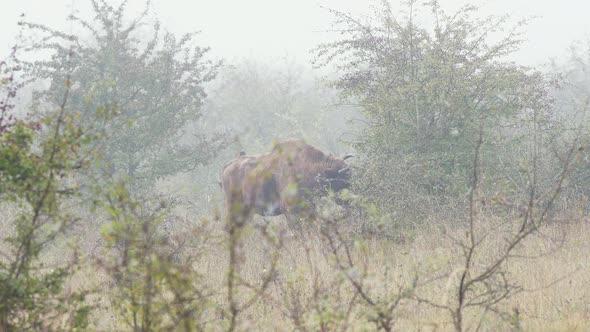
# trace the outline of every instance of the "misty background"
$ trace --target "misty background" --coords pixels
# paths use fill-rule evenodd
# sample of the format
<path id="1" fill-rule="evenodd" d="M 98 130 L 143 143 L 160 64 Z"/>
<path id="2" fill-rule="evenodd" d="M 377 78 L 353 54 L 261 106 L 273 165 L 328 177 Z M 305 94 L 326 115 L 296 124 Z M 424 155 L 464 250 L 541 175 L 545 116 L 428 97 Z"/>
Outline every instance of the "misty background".
<path id="1" fill-rule="evenodd" d="M 302 63 L 308 63 L 310 59 L 309 50 L 319 43 L 330 39 L 332 16 L 324 7 L 359 15 L 371 14 L 371 2 L 358 0 L 327 0 L 323 1 L 307 0 L 292 1 L 288 0 L 228 0 L 212 1 L 154 0 L 151 12 L 157 14 L 165 28 L 176 34 L 191 31 L 202 31 L 197 40 L 199 44 L 210 46 L 212 55 L 230 60 L 246 57 L 260 59 L 270 59 L 288 56 Z M 586 39 L 590 31 L 588 20 L 589 2 L 578 0 L 506 0 L 482 1 L 442 0 L 440 5 L 450 13 L 467 4 L 477 4 L 482 6 L 479 16 L 510 14 L 513 19 L 534 17 L 527 27 L 524 36 L 527 41 L 513 57 L 515 61 L 528 65 L 537 65 L 547 62 L 550 58 L 564 56 L 572 42 Z M 66 17 L 73 11 L 84 17 L 91 13 L 88 1 L 80 0 L 3 0 L 3 9 L 0 13 L 0 43 L 4 55 L 14 43 L 14 38 L 18 33 L 17 23 L 24 12 L 28 21 L 36 22 L 67 31 Z M 144 1 L 133 0 L 128 2 L 128 13 L 140 13 L 144 7 Z"/>
<path id="2" fill-rule="evenodd" d="M 590 330 L 588 245 L 590 241 L 590 59 L 590 4 L 576 0 L 557 1 L 317 0 L 184 1 L 174 0 L 0 0 L 0 330 L 111 331 L 208 330 L 388 331 L 429 330 Z M 323 152 L 301 143 L 300 137 Z"/>
<path id="3" fill-rule="evenodd" d="M 190 143 L 196 134 L 213 136 L 222 133 L 228 134 L 228 142 L 214 159 L 187 172 L 181 172 L 160 178 L 157 189 L 165 193 L 183 193 L 206 213 L 211 203 L 220 199 L 218 184 L 220 168 L 239 151 L 260 153 L 268 150 L 274 140 L 290 137 L 303 137 L 310 143 L 338 155 L 353 152 L 351 138 L 363 136 L 354 133 L 366 123 L 361 108 L 343 104 L 336 90 L 326 84 L 340 74 L 331 63 L 325 67 L 313 68 L 314 48 L 323 43 L 338 39 L 340 34 L 329 8 L 363 20 L 371 18 L 382 9 L 379 1 L 288 1 L 264 0 L 242 1 L 151 1 L 148 13 L 136 35 L 142 39 L 149 40 L 153 22 L 159 20 L 163 29 L 178 36 L 188 32 L 199 32 L 191 43 L 211 49 L 206 55 L 207 60 L 223 62 L 215 79 L 202 85 L 207 93 L 202 110 L 203 117 L 186 125 L 179 143 Z M 560 1 L 520 1 L 498 0 L 475 2 L 482 7 L 475 16 L 480 17 L 510 15 L 507 26 L 527 18 L 529 24 L 522 29 L 524 42 L 517 51 L 507 56 L 507 60 L 551 72 L 550 62 L 568 59 L 572 45 L 585 41 L 590 30 L 586 17 L 590 4 L 574 0 Z M 19 1 L 8 0 L 0 13 L 0 44 L 5 55 L 19 36 L 18 20 L 38 23 L 68 33 L 89 33 L 66 19 L 71 14 L 91 20 L 93 12 L 89 0 Z M 127 1 L 124 17 L 129 21 L 137 18 L 146 8 L 144 0 Z M 447 0 L 440 2 L 442 8 L 450 14 L 471 1 Z M 393 1 L 391 5 L 395 16 L 402 20 L 407 14 L 402 2 Z M 21 99 L 28 101 L 34 88 L 48 88 L 40 81 L 20 92 Z M 431 19 L 426 7 L 416 6 L 416 19 Z M 35 33 L 27 32 L 23 43 L 40 38 Z M 18 108 L 26 113 L 29 105 L 23 102 Z M 417 22 L 431 27 L 434 22 Z M 115 7 L 121 2 L 110 3 Z M 493 34 L 489 41 L 496 41 Z"/>

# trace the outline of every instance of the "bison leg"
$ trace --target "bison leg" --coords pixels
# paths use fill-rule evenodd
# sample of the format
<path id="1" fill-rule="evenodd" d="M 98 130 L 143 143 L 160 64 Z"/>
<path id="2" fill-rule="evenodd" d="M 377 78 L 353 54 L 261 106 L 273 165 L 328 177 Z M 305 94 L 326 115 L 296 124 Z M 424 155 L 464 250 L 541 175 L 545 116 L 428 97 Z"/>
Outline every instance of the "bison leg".
<path id="1" fill-rule="evenodd" d="M 277 216 L 282 214 L 281 203 L 276 181 L 274 177 L 271 176 L 266 179 L 261 188 L 261 191 L 258 196 L 256 205 L 257 207 L 258 213 L 264 216 Z"/>
<path id="2" fill-rule="evenodd" d="M 252 211 L 251 205 L 245 201 L 240 189 L 232 187 L 226 195 L 226 217 L 230 219 L 228 220 L 233 223 L 244 223 L 251 217 Z"/>

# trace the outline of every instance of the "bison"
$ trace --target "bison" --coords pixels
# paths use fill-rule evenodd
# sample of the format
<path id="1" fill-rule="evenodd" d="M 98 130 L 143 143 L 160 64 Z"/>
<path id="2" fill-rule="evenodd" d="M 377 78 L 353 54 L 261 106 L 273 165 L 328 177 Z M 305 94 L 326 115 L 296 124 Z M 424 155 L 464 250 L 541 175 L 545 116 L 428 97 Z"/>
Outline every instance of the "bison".
<path id="1" fill-rule="evenodd" d="M 255 155 L 247 155 L 243 152 L 224 166 L 221 176 L 221 184 L 225 197 L 225 203 L 228 215 L 236 220 L 242 222 L 250 218 L 254 214 L 266 216 L 275 216 L 283 214 L 298 214 L 305 213 L 310 217 L 314 212 L 312 201 L 313 196 L 325 194 L 330 190 L 337 192 L 350 187 L 351 169 L 344 161 L 352 155 L 347 155 L 341 158 L 323 152 L 299 139 L 288 139 L 275 145 L 270 153 Z"/>

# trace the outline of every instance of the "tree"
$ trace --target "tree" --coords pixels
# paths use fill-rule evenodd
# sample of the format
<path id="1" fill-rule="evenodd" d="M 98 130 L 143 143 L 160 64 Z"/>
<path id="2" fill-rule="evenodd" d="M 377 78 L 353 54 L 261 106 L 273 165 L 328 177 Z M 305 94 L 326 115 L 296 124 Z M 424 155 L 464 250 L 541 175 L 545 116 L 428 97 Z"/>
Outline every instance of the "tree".
<path id="1" fill-rule="evenodd" d="M 78 256 L 75 250 L 71 260 L 66 260 L 50 268 L 44 265 L 42 255 L 57 236 L 64 233 L 77 219 L 61 210 L 62 204 L 76 194 L 79 187 L 75 177 L 86 169 L 94 153 L 86 148 L 96 136 L 91 132 L 82 131 L 76 123 L 79 114 L 66 107 L 70 83 L 67 79 L 61 83 L 67 86 L 58 109 L 37 121 L 16 119 L 10 112 L 20 84 L 15 83 L 14 68 L 2 62 L 0 68 L 4 76 L 6 67 L 8 75 L 0 80 L 0 87 L 6 95 L 1 96 L 3 101 L 0 110 L 0 203 L 5 207 L 8 203 L 18 207 L 19 213 L 13 216 L 3 215 L 2 222 L 10 226 L 0 239 L 3 245 L 0 249 L 0 327 L 0 331 L 25 330 L 74 330 L 87 327 L 90 307 L 84 303 L 85 291 L 79 292 L 66 289 L 65 283 L 78 267 Z"/>
<path id="2" fill-rule="evenodd" d="M 338 136 L 345 128 L 344 109 L 333 109 L 337 99 L 334 91 L 321 84 L 304 67 L 285 60 L 267 63 L 262 63 L 255 60 L 245 59 L 235 64 L 226 66 L 220 72 L 217 82 L 217 86 L 213 89 L 206 105 L 213 123 L 222 123 L 236 135 L 243 146 L 260 150 L 267 149 L 272 140 L 293 137 L 301 137 L 314 144 L 319 144 L 336 152 L 342 149 L 338 142 Z"/>
<path id="3" fill-rule="evenodd" d="M 556 143 L 554 148 L 558 148 L 569 140 L 576 138 L 585 143 L 589 142 L 588 128 L 590 124 L 590 114 L 589 110 L 590 102 L 590 41 L 572 45 L 569 56 L 565 61 L 553 63 L 552 71 L 563 75 L 563 85 L 555 92 L 556 104 L 555 121 L 561 123 L 563 129 L 556 138 Z M 590 194 L 588 190 L 590 183 L 590 158 L 588 151 L 584 151 L 580 162 L 580 166 L 572 172 L 572 181 L 567 185 L 569 194 L 582 195 L 581 201 L 585 201 Z M 583 203 L 585 211 L 587 206 Z"/>
<path id="4" fill-rule="evenodd" d="M 7 131 L 14 123 L 16 119 L 12 111 L 15 107 L 14 100 L 16 97 L 18 89 L 21 87 L 21 84 L 17 83 L 15 79 L 15 72 L 19 70 L 18 66 L 16 66 L 16 46 L 12 50 L 8 61 L 0 61 L 0 86 L 2 93 L 2 97 L 0 100 L 0 135 Z M 13 65 L 9 64 L 12 59 Z"/>
<path id="5" fill-rule="evenodd" d="M 341 75 L 333 83 L 344 99 L 357 103 L 362 108 L 367 124 L 352 141 L 363 161 L 360 190 L 378 199 L 382 205 L 399 212 L 417 205 L 424 206 L 418 220 L 432 212 L 428 207 L 464 202 L 468 191 L 471 168 L 470 157 L 482 125 L 486 136 L 481 155 L 490 160 L 485 165 L 498 169 L 486 180 L 491 184 L 500 183 L 503 170 L 518 164 L 523 153 L 515 154 L 510 151 L 527 150 L 525 139 L 532 117 L 540 126 L 546 126 L 552 103 L 547 93 L 554 82 L 540 72 L 506 61 L 506 56 L 517 50 L 520 44 L 519 32 L 526 20 L 508 27 L 508 17 L 474 18 L 477 8 L 467 5 L 454 14 L 447 14 L 436 1 L 426 2 L 423 6 L 416 0 L 405 2 L 405 13 L 401 19 L 395 16 L 389 3 L 385 1 L 372 19 L 361 20 L 342 12 L 332 11 L 342 36 L 339 40 L 320 45 L 316 50 L 316 66 L 334 65 Z M 513 191 L 518 191 L 523 183 L 509 183 Z M 433 29 L 428 28 L 424 21 L 433 21 Z M 424 15 L 420 9 L 428 10 L 432 15 Z M 504 32 L 500 39 L 496 38 L 498 32 Z"/>
<path id="6" fill-rule="evenodd" d="M 530 180 L 527 186 L 528 198 L 523 201 L 511 201 L 500 195 L 491 199 L 482 194 L 480 186 L 485 175 L 482 171 L 481 151 L 484 141 L 482 128 L 475 149 L 473 160 L 471 186 L 468 202 L 467 226 L 464 232 L 465 237 L 446 234 L 460 253 L 457 269 L 447 275 L 446 288 L 451 298 L 443 301 L 421 297 L 419 293 L 415 295 L 417 301 L 445 311 L 451 316 L 455 330 L 459 332 L 471 329 L 476 324 L 475 330 L 481 329 L 488 314 L 495 314 L 498 318 L 509 322 L 515 330 L 520 330 L 519 308 L 513 308 L 513 313 L 509 313 L 503 305 L 508 299 L 525 290 L 526 286 L 512 279 L 511 273 L 507 268 L 508 262 L 520 259 L 532 259 L 547 256 L 556 249 L 539 250 L 533 257 L 519 254 L 525 243 L 536 236 L 545 239 L 550 238 L 543 232 L 551 222 L 550 212 L 562 191 L 567 180 L 575 168 L 581 153 L 586 149 L 576 138 L 570 143 L 563 157 L 561 168 L 553 174 L 551 190 L 540 191 L 538 178 L 540 170 L 536 167 L 540 158 L 538 149 L 534 149 L 531 165 L 527 172 Z M 494 242 L 493 235 L 501 234 L 502 241 L 495 250 L 490 250 L 490 241 Z M 497 215 L 502 208 L 509 211 L 507 219 L 489 217 Z M 475 310 L 479 320 L 469 322 L 467 315 Z M 558 279 L 545 286 L 547 287 L 559 281 Z"/>
<path id="7" fill-rule="evenodd" d="M 118 182 L 106 185 L 107 189 L 102 194 L 106 198 L 99 200 L 99 207 L 106 212 L 109 220 L 102 228 L 102 235 L 106 242 L 108 250 L 98 261 L 98 266 L 106 271 L 113 281 L 113 286 L 108 295 L 115 313 L 121 318 L 121 327 L 126 326 L 133 331 L 183 330 L 188 331 L 207 329 L 207 320 L 205 314 L 212 305 L 214 292 L 206 286 L 204 273 L 195 270 L 198 258 L 203 255 L 203 248 L 212 235 L 201 226 L 186 230 L 181 241 L 175 241 L 158 230 L 163 219 L 172 217 L 165 203 L 147 200 L 139 201 L 133 200 L 124 183 Z M 185 246 L 195 245 L 189 253 L 184 251 Z"/>
<path id="8" fill-rule="evenodd" d="M 206 94 L 203 85 L 215 78 L 220 63 L 205 59 L 209 48 L 191 47 L 196 34 L 188 33 L 179 38 L 168 32 L 162 34 L 160 25 L 157 21 L 151 25 L 153 32 L 152 37 L 144 43 L 142 39 L 142 26 L 148 14 L 149 2 L 141 15 L 130 22 L 125 21 L 125 2 L 116 8 L 101 0 L 91 0 L 95 16 L 91 21 L 71 14 L 69 20 L 81 27 L 81 32 L 70 34 L 32 23 L 23 23 L 32 31 L 39 31 L 44 37 L 30 48 L 31 52 L 52 51 L 50 61 L 41 60 L 25 63 L 25 68 L 32 79 L 48 79 L 52 83 L 48 89 L 37 94 L 37 104 L 56 104 L 64 91 L 64 68 L 71 68 L 72 89 L 70 99 L 71 106 L 82 111 L 81 123 L 95 122 L 90 115 L 98 108 L 116 109 L 118 113 L 116 117 L 102 124 L 108 140 L 102 143 L 102 152 L 107 163 L 106 176 L 123 175 L 137 188 L 145 188 L 164 176 L 191 169 L 197 165 L 206 163 L 226 144 L 226 135 L 217 133 L 207 138 L 198 134 L 189 138 L 185 137 L 185 129 L 202 116 L 201 107 Z M 71 63 L 65 63 L 64 55 L 72 53 Z M 85 40 L 82 36 L 90 35 L 92 40 Z"/>

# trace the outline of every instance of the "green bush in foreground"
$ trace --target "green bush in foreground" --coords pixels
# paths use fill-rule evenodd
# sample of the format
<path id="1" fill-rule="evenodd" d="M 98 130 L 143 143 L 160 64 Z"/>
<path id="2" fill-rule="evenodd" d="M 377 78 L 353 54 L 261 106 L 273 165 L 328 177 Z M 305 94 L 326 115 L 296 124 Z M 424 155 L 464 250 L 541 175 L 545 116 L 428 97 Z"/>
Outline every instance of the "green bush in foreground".
<path id="1" fill-rule="evenodd" d="M 92 153 L 84 148 L 94 137 L 82 131 L 75 123 L 79 115 L 66 109 L 68 94 L 64 95 L 61 106 L 55 113 L 36 122 L 16 120 L 10 113 L 12 102 L 20 86 L 14 83 L 14 73 L 6 63 L 1 63 L 2 71 L 9 78 L 1 80 L 4 92 L 0 136 L 0 203 L 16 205 L 18 213 L 7 222 L 12 228 L 0 240 L 4 242 L 0 248 L 0 331 L 21 330 L 74 330 L 86 327 L 89 307 L 84 301 L 84 293 L 77 293 L 64 286 L 66 281 L 78 267 L 78 256 L 75 250 L 71 259 L 65 259 L 57 266 L 46 266 L 40 258 L 49 243 L 69 227 L 76 219 L 60 210 L 60 205 L 77 193 L 76 175 L 87 168 Z M 64 85 L 69 86 L 68 80 Z"/>

